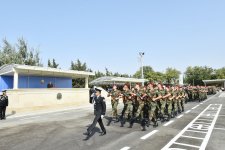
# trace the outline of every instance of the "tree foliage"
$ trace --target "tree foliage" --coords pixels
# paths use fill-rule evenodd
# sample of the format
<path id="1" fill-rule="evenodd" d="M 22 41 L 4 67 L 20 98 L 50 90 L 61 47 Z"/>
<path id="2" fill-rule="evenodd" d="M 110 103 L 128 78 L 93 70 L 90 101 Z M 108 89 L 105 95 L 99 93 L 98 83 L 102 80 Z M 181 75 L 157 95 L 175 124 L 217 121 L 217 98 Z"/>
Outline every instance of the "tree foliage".
<path id="1" fill-rule="evenodd" d="M 52 60 L 52 63 L 50 59 L 48 59 L 48 67 L 53 68 L 58 68 L 59 64 L 56 63 L 55 59 Z"/>
<path id="2" fill-rule="evenodd" d="M 165 75 L 166 83 L 173 84 L 171 83 L 175 83 L 176 80 L 178 80 L 181 73 L 181 72 L 177 70 L 174 68 L 167 68 L 164 77 Z"/>
<path id="3" fill-rule="evenodd" d="M 28 47 L 28 43 L 22 38 L 19 38 L 16 44 L 12 44 L 10 43 L 5 39 L 3 39 L 2 44 L 2 45 L 0 48 L 0 66 L 4 65 L 5 64 L 19 64 L 35 66 L 42 66 L 39 55 L 39 50 L 32 47 Z"/>
<path id="4" fill-rule="evenodd" d="M 149 73 L 153 73 L 154 71 L 152 67 L 150 66 L 143 66 L 143 71 L 144 77 L 147 77 Z M 133 77 L 137 78 L 141 78 L 141 72 L 142 74 L 141 68 L 137 71 L 136 72 L 133 76 Z"/>
<path id="5" fill-rule="evenodd" d="M 185 72 L 185 81 L 187 84 L 198 85 L 204 85 L 203 81 L 201 80 L 209 80 L 215 78 L 214 76 L 213 78 L 214 74 L 214 69 L 210 68 L 212 67 L 202 66 L 196 66 L 192 67 L 191 66 L 187 67 L 187 68 Z"/>

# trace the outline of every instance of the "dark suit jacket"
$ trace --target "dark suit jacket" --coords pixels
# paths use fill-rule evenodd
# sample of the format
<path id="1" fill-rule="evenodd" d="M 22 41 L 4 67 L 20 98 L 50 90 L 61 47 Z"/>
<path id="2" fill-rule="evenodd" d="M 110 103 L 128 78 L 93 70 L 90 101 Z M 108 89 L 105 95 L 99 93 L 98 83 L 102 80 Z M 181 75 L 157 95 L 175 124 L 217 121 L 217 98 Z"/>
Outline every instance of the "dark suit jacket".
<path id="1" fill-rule="evenodd" d="M 94 115 L 105 115 L 106 111 L 106 107 L 105 98 L 100 96 L 101 97 L 94 97 L 93 101 L 94 103 Z"/>
<path id="2" fill-rule="evenodd" d="M 8 96 L 1 96 L 0 99 L 0 106 L 5 107 L 9 106 L 8 105 Z"/>

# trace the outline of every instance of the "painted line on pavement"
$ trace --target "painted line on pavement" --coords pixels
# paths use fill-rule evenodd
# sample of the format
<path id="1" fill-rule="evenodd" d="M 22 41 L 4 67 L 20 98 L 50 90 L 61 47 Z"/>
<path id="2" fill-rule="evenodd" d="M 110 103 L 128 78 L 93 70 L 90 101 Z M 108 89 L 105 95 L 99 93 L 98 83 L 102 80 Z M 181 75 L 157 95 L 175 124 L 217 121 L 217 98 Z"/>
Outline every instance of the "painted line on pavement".
<path id="1" fill-rule="evenodd" d="M 181 137 L 192 139 L 195 139 L 204 140 L 204 138 L 195 137 L 191 136 L 187 136 L 183 135 Z"/>
<path id="2" fill-rule="evenodd" d="M 181 115 L 176 118 L 179 119 L 183 117 L 185 115 Z"/>
<path id="3" fill-rule="evenodd" d="M 193 110 L 195 109 L 200 106 L 198 105 L 194 107 L 191 109 Z"/>
<path id="4" fill-rule="evenodd" d="M 129 150 L 131 148 L 129 147 L 125 147 L 121 149 L 119 150 Z"/>
<path id="5" fill-rule="evenodd" d="M 222 106 L 222 104 L 221 104 L 218 106 L 216 115 L 215 115 L 211 124 L 212 125 L 203 126 L 205 125 L 195 124 L 195 122 L 199 119 L 206 114 L 207 114 L 210 109 L 210 108 L 214 106 L 214 104 L 211 104 L 207 107 L 194 119 L 181 131 L 166 145 L 161 149 L 163 150 L 167 150 L 173 147 L 170 147 L 175 144 L 176 145 L 178 145 L 192 147 L 199 148 L 197 149 L 203 150 L 205 149 L 207 145 L 211 135 L 216 122 L 218 118 L 218 116 L 221 110 Z M 203 141 L 202 140 L 201 146 L 188 144 L 184 143 L 178 143 L 177 140 L 183 136 L 185 132 L 193 132 L 206 134 Z M 205 131 L 207 132 L 202 132 Z M 200 130 L 202 131 L 199 131 Z"/>
<path id="6" fill-rule="evenodd" d="M 192 111 L 190 110 L 189 110 L 184 113 L 187 114 Z"/>
<path id="7" fill-rule="evenodd" d="M 153 130 L 153 131 L 140 138 L 140 139 L 145 140 L 151 136 L 158 132 L 158 130 Z"/>
<path id="8" fill-rule="evenodd" d="M 173 121 L 170 121 L 163 125 L 165 127 L 173 123 L 175 121 L 171 120 Z"/>
<path id="9" fill-rule="evenodd" d="M 173 143 L 177 145 L 192 147 L 195 148 L 201 148 L 198 146 L 187 144 L 175 142 Z"/>

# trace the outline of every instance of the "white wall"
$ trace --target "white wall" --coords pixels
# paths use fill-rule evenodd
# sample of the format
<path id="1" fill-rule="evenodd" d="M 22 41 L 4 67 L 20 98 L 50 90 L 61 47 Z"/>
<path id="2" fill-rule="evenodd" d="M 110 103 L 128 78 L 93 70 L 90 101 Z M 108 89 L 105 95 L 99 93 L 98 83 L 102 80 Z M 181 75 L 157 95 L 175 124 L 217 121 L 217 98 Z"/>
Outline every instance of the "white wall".
<path id="1" fill-rule="evenodd" d="M 9 90 L 8 89 L 7 94 L 9 98 L 9 107 L 7 107 L 12 109 L 17 108 L 27 108 L 38 107 L 47 106 L 66 105 L 75 105 L 79 106 L 88 104 L 89 102 L 89 89 L 17 89 L 15 90 Z M 57 96 L 58 92 L 62 94 L 62 98 L 61 100 L 57 100 Z"/>

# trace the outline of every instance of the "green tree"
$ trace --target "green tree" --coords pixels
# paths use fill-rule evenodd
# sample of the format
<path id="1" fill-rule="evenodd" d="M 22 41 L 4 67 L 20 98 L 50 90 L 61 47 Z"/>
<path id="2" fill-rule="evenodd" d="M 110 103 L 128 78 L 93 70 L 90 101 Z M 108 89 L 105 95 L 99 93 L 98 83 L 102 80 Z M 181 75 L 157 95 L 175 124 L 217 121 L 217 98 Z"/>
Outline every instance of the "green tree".
<path id="1" fill-rule="evenodd" d="M 148 76 L 149 73 L 153 73 L 154 71 L 152 67 L 150 66 L 143 66 L 143 71 L 144 77 L 145 79 L 147 75 Z M 136 78 L 141 78 L 141 68 L 132 76 Z"/>
<path id="2" fill-rule="evenodd" d="M 225 79 L 225 67 L 215 70 L 215 74 L 213 74 L 213 78 L 216 79 Z"/>
<path id="3" fill-rule="evenodd" d="M 163 73 L 159 72 L 150 72 L 145 76 L 147 80 L 148 79 L 150 81 L 164 81 L 165 79 L 165 77 Z"/>
<path id="4" fill-rule="evenodd" d="M 14 46 L 5 39 L 3 39 L 3 45 L 0 50 L 0 65 L 9 64 L 19 64 L 37 66 L 42 66 L 41 62 L 40 61 L 39 52 L 38 50 L 31 47 L 32 48 L 29 48 L 27 43 L 23 38 L 19 38 L 16 44 Z"/>
<path id="5" fill-rule="evenodd" d="M 196 66 L 192 67 L 191 66 L 187 67 L 187 68 L 185 72 L 185 77 L 184 79 L 185 83 L 195 85 L 204 85 L 203 81 L 201 80 L 208 80 L 213 79 L 214 73 L 214 69 L 210 68 L 212 67 L 202 66 Z"/>
<path id="6" fill-rule="evenodd" d="M 84 71 L 88 71 L 86 63 L 82 63 L 78 58 L 76 61 L 77 62 L 73 62 L 72 60 L 71 64 L 71 68 L 70 68 L 71 70 Z M 85 86 L 85 79 L 81 78 L 76 78 L 78 79 L 73 79 L 72 82 L 73 87 L 78 88 L 84 88 Z"/>
<path id="7" fill-rule="evenodd" d="M 181 73 L 181 72 L 177 70 L 174 68 L 167 68 L 164 77 L 165 75 L 166 82 L 170 84 L 174 83 L 175 80 L 178 80 Z"/>
<path id="8" fill-rule="evenodd" d="M 53 59 L 51 63 L 50 59 L 48 59 L 48 67 L 54 68 L 58 68 L 59 64 L 56 63 L 55 59 Z"/>
<path id="9" fill-rule="evenodd" d="M 107 69 L 109 68 L 105 68 L 105 70 L 106 74 L 104 75 L 108 76 L 112 76 L 114 74 Z"/>

